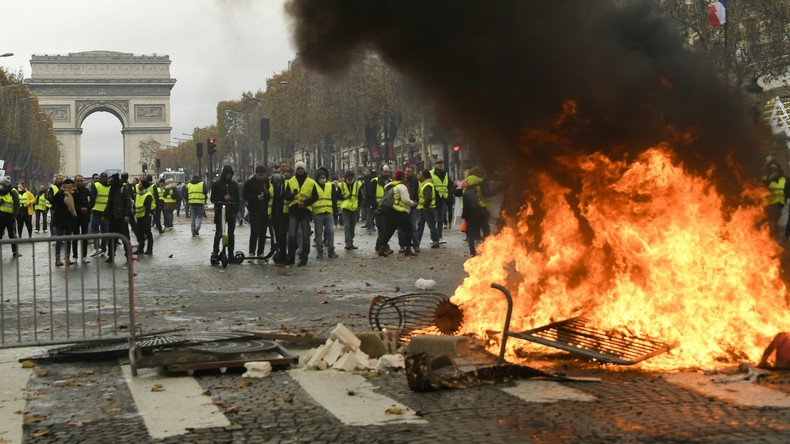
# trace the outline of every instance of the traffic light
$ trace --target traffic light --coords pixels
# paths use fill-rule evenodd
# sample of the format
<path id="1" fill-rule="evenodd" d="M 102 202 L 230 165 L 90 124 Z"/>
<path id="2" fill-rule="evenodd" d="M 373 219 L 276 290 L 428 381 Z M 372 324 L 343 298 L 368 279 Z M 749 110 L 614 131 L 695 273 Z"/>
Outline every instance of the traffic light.
<path id="1" fill-rule="evenodd" d="M 159 169 L 161 165 L 161 160 L 158 158 L 156 158 L 155 163 L 157 169 Z"/>
<path id="2" fill-rule="evenodd" d="M 196 154 L 197 158 L 202 158 L 203 156 L 203 143 L 197 143 L 196 146 Z"/>
<path id="3" fill-rule="evenodd" d="M 211 138 L 207 139 L 207 150 L 209 155 L 213 155 L 216 151 L 216 139 L 214 138 Z"/>
<path id="4" fill-rule="evenodd" d="M 147 163 L 143 163 L 142 166 L 142 171 L 143 173 L 147 173 L 148 169 L 148 165 Z"/>
<path id="5" fill-rule="evenodd" d="M 452 148 L 453 153 L 452 154 L 453 158 L 453 162 L 458 163 L 460 160 L 460 155 L 461 147 L 459 144 L 455 144 Z"/>

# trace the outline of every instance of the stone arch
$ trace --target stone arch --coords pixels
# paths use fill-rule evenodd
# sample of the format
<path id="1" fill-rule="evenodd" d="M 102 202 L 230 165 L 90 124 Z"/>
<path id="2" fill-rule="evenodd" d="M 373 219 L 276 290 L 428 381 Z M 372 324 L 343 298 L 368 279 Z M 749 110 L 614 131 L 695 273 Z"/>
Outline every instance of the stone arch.
<path id="1" fill-rule="evenodd" d="M 118 118 L 122 125 L 124 169 L 132 175 L 142 174 L 142 163 L 153 163 L 156 153 L 146 148 L 152 146 L 167 146 L 170 139 L 170 94 L 176 80 L 170 77 L 169 67 L 170 60 L 168 55 L 149 55 L 139 56 L 129 53 L 106 51 L 90 51 L 61 55 L 34 55 L 31 59 L 31 77 L 24 82 L 37 94 L 42 109 L 52 117 L 55 134 L 62 148 L 61 174 L 70 175 L 80 174 L 80 141 L 83 121 L 94 112 L 108 112 Z"/>

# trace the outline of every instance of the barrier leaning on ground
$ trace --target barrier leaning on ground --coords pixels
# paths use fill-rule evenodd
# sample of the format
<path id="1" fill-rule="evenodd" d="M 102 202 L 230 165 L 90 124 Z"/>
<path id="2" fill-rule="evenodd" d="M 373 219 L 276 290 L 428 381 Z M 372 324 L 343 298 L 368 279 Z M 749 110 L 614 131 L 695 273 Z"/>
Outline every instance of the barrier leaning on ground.
<path id="1" fill-rule="evenodd" d="M 125 249 L 131 258 L 132 248 L 129 238 L 115 233 L 9 239 L 0 239 L 0 342 L 0 348 L 62 345 L 89 342 L 109 342 L 128 341 L 130 366 L 136 375 L 137 342 L 133 261 L 122 267 Z M 71 260 L 66 243 L 76 243 L 79 253 L 82 241 L 98 242 L 102 239 L 119 243 L 114 264 L 105 263 L 104 258 L 97 257 L 88 264 L 76 259 L 73 265 L 55 266 L 55 242 L 63 242 L 61 251 L 64 262 Z M 11 245 L 16 245 L 21 256 L 13 257 Z"/>

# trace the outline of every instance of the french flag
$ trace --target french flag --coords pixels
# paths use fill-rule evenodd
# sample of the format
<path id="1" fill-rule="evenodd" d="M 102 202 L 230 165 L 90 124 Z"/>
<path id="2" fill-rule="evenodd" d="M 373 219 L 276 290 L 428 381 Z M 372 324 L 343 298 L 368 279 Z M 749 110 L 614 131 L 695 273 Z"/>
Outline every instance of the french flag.
<path id="1" fill-rule="evenodd" d="M 707 19 L 709 24 L 712 26 L 723 26 L 726 22 L 726 0 L 721 0 L 713 3 L 709 8 Z"/>

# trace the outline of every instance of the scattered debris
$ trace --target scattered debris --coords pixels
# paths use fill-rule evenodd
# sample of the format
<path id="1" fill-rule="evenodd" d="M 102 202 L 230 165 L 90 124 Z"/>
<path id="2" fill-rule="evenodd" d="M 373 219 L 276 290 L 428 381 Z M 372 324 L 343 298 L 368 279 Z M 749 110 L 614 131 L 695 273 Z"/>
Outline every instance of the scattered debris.
<path id="1" fill-rule="evenodd" d="M 425 279 L 419 278 L 415 283 L 415 285 L 418 289 L 423 290 L 432 290 L 435 286 L 437 281 L 429 279 Z"/>
<path id="2" fill-rule="evenodd" d="M 249 362 L 244 364 L 244 367 L 248 370 L 241 376 L 244 378 L 264 378 L 270 375 L 272 370 L 272 366 L 270 362 Z"/>
<path id="3" fill-rule="evenodd" d="M 756 382 L 760 377 L 768 375 L 768 371 L 756 369 L 751 363 L 741 363 L 738 368 L 740 373 L 735 374 L 714 379 L 713 382 L 718 383 L 729 383 L 745 381 L 752 382 Z"/>

